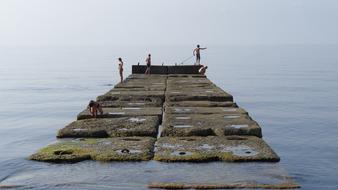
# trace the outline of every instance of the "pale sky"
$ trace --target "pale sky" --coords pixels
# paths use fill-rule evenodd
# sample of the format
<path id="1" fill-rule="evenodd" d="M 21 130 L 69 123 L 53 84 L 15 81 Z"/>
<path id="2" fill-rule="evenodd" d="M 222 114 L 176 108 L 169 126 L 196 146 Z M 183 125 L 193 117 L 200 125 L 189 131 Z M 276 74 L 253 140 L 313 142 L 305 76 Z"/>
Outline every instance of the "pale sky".
<path id="1" fill-rule="evenodd" d="M 338 0 L 0 0 L 0 46 L 9 46 L 88 45 L 178 45 L 199 43 L 204 44 L 236 45 L 265 44 L 338 44 Z"/>

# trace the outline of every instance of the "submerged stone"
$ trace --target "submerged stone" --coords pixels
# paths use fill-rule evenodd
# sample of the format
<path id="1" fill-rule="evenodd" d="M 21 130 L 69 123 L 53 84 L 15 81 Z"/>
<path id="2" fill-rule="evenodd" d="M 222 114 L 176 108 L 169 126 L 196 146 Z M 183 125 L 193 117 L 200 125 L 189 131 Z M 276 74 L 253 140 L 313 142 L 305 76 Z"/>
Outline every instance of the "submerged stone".
<path id="1" fill-rule="evenodd" d="M 231 115 L 221 114 L 165 114 L 164 124 L 162 124 L 163 128 L 160 136 L 205 136 L 214 135 L 218 136 L 239 135 L 246 135 L 253 136 L 262 137 L 262 134 L 260 126 L 246 114 L 235 114 Z"/>
<path id="2" fill-rule="evenodd" d="M 273 162 L 279 162 L 279 157 L 262 139 L 252 136 L 239 136 L 219 137 L 209 136 L 207 137 L 163 137 L 159 138 L 155 145 L 155 154 L 154 159 L 159 161 L 172 162 L 194 162 L 217 161 L 240 162 L 256 161 Z"/>
<path id="3" fill-rule="evenodd" d="M 135 136 L 149 136 L 156 137 L 158 129 L 160 122 L 159 118 L 155 116 L 138 116 L 136 117 L 109 118 L 87 119 L 74 121 L 59 131 L 57 135 L 58 138 L 77 137 L 94 137 L 98 138 L 103 137 L 112 137 Z"/>
<path id="4" fill-rule="evenodd" d="M 97 118 L 112 118 L 125 117 L 144 116 L 156 116 L 160 118 L 161 118 L 162 114 L 162 108 L 160 107 L 146 107 L 142 108 L 138 107 L 135 109 L 132 108 L 134 107 L 120 107 L 118 108 L 103 108 L 103 113 L 102 115 L 98 114 Z M 77 119 L 79 120 L 84 119 L 88 119 L 93 118 L 90 113 L 88 109 L 85 110 L 78 114 Z"/>
<path id="5" fill-rule="evenodd" d="M 36 153 L 30 156 L 29 159 L 39 161 L 59 163 L 64 162 L 77 162 L 85 160 L 110 161 L 143 161 L 150 160 L 153 156 L 153 146 L 156 138 L 146 137 L 119 137 L 117 138 L 104 138 L 94 139 L 96 138 L 77 140 L 79 139 L 70 139 L 52 144 L 40 150 Z"/>

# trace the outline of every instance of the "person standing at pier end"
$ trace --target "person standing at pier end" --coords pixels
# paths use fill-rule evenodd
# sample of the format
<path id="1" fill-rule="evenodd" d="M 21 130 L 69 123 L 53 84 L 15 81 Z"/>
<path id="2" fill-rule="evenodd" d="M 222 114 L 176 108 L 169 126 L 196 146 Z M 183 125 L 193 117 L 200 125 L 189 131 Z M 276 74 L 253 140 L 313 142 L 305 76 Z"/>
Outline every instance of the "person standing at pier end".
<path id="1" fill-rule="evenodd" d="M 151 60 L 151 54 L 148 54 L 148 58 L 147 56 L 145 63 L 146 61 L 146 69 L 145 74 L 150 74 Z"/>
<path id="2" fill-rule="evenodd" d="M 204 47 L 206 48 L 201 48 L 200 45 L 197 45 L 197 49 L 196 47 L 193 51 L 193 55 L 196 56 L 196 63 L 194 64 L 199 65 L 200 65 L 200 61 L 201 57 L 200 54 L 200 50 L 204 50 L 208 48 Z"/>
<path id="3" fill-rule="evenodd" d="M 123 81 L 123 62 L 121 57 L 119 58 L 118 59 L 118 67 L 120 78 L 122 84 Z"/>

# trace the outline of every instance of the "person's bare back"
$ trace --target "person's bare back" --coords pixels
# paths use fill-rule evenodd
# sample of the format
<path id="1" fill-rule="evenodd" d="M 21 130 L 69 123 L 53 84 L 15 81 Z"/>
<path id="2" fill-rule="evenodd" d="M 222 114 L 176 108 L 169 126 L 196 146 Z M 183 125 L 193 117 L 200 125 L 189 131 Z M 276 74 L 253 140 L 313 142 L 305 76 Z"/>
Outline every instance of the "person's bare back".
<path id="1" fill-rule="evenodd" d="M 201 48 L 200 45 L 197 45 L 197 49 L 196 47 L 193 51 L 193 55 L 196 56 L 196 63 L 194 64 L 199 65 L 200 65 L 201 56 L 200 55 L 200 50 L 204 50 L 208 48 L 204 47 L 206 48 Z"/>

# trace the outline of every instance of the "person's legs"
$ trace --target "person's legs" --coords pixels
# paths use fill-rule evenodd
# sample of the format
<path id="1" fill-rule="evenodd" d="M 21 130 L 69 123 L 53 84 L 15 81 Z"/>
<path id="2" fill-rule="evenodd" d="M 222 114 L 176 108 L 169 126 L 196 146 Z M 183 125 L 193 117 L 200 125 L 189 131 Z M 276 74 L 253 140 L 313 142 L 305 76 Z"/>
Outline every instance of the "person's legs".
<path id="1" fill-rule="evenodd" d="M 90 111 L 92 118 L 94 115 L 94 108 L 92 107 L 90 107 Z"/>
<path id="2" fill-rule="evenodd" d="M 197 54 L 196 59 L 196 64 L 199 65 L 200 65 L 200 58 L 201 60 L 200 54 Z"/>
<path id="3" fill-rule="evenodd" d="M 123 81 L 123 74 L 121 70 L 120 72 L 120 76 L 121 84 Z"/>
<path id="4" fill-rule="evenodd" d="M 101 106 L 99 106 L 98 109 L 100 113 L 101 116 L 103 114 L 103 110 Z"/>
<path id="5" fill-rule="evenodd" d="M 145 74 L 150 74 L 150 67 L 146 67 L 148 68 L 146 69 Z"/>
<path id="6" fill-rule="evenodd" d="M 96 119 L 97 116 L 97 111 L 98 113 L 97 107 L 93 107 L 93 114 Z"/>

